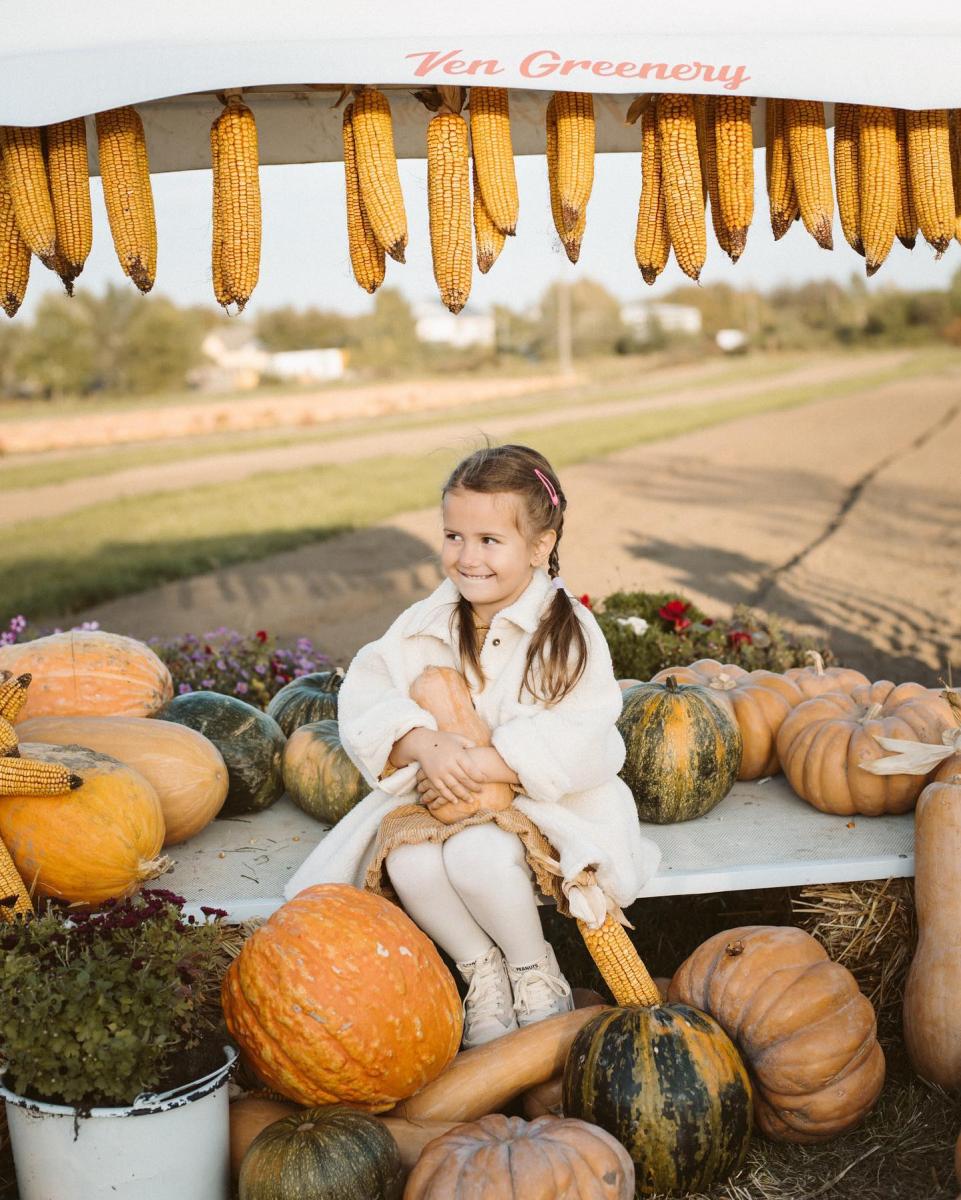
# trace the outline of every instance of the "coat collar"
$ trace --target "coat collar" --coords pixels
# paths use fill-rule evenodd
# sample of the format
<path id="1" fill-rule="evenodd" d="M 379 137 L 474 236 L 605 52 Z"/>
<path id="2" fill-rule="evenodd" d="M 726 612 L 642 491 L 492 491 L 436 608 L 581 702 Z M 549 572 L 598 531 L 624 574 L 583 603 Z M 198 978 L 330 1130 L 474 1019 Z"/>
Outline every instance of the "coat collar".
<path id="1" fill-rule="evenodd" d="M 455 584 L 446 577 L 436 590 L 418 606 L 418 611 L 414 612 L 403 631 L 403 637 L 410 637 L 425 634 L 437 637 L 452 645 L 451 618 L 459 599 L 459 593 Z M 516 601 L 496 614 L 492 625 L 504 620 L 510 621 L 528 633 L 533 633 L 539 624 L 547 599 L 553 592 L 553 583 L 545 569 L 539 568 L 534 571 L 530 584 Z"/>

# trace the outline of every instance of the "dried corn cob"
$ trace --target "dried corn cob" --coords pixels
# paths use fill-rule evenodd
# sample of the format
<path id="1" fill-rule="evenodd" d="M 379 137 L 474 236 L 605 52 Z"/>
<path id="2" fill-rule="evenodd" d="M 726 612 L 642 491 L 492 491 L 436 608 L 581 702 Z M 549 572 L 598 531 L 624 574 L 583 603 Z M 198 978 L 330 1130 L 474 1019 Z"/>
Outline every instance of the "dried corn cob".
<path id="1" fill-rule="evenodd" d="M 42 147 L 42 130 L 38 127 L 0 126 L 0 151 L 3 155 L 6 185 L 13 204 L 17 223 L 21 236 L 31 251 L 49 268 L 54 264 L 56 252 L 56 227 Z"/>
<path id="2" fill-rule="evenodd" d="M 487 210 L 478 180 L 476 155 L 473 164 L 473 216 L 477 266 L 482 274 L 486 274 L 494 264 L 504 246 L 507 236 L 493 220 Z"/>
<path id="3" fill-rule="evenodd" d="M 670 254 L 670 241 L 667 229 L 665 201 L 661 178 L 660 147 L 657 123 L 657 96 L 651 96 L 641 115 L 642 151 L 641 156 L 642 180 L 635 239 L 635 257 L 643 279 L 649 285 L 653 285 L 657 277 L 665 268 Z"/>
<path id="4" fill-rule="evenodd" d="M 156 274 L 157 239 L 154 207 L 143 125 L 135 109 L 128 106 L 96 113 L 100 168 L 106 209 L 116 252 L 124 272 L 144 294 L 151 290 Z"/>
<path id="5" fill-rule="evenodd" d="M 12 199 L 4 181 L 2 162 L 0 158 L 0 306 L 8 317 L 12 318 L 18 310 L 24 298 L 29 277 L 31 253 L 18 228 Z"/>
<path id="6" fill-rule="evenodd" d="M 729 231 L 730 249 L 725 248 L 733 261 L 737 261 L 744 249 L 747 235 L 753 216 L 754 187 L 753 144 L 751 113 L 752 102 L 749 97 L 735 96 L 710 97 L 713 111 L 713 131 L 720 215 L 724 226 Z"/>
<path id="7" fill-rule="evenodd" d="M 569 231 L 575 227 L 586 210 L 593 186 L 595 142 L 595 123 L 593 97 L 590 93 L 570 92 L 559 92 L 554 94 L 557 135 L 557 186 L 564 228 Z"/>
<path id="8" fill-rule="evenodd" d="M 0 716 L 0 757 L 9 755 L 14 756 L 19 756 L 18 747 L 18 738 L 14 727 L 11 722 Z"/>
<path id="9" fill-rule="evenodd" d="M 589 952 L 614 997 L 616 1003 L 621 1006 L 638 1005 L 652 1006 L 662 1002 L 659 991 L 623 927 L 608 914 L 600 929 L 592 930 L 580 919 L 577 924 Z"/>
<path id="10" fill-rule="evenodd" d="M 801 217 L 805 227 L 823 249 L 833 249 L 832 229 L 834 212 L 834 204 L 823 106 L 823 102 L 791 99 L 785 102 L 785 124 L 787 132 L 792 176 L 799 204 Z"/>
<path id="11" fill-rule="evenodd" d="M 508 92 L 506 88 L 471 88 L 470 97 L 470 128 L 475 177 L 475 209 L 477 192 L 479 185 L 484 210 L 498 230 L 509 236 L 515 234 L 518 216 L 519 202 L 510 128 Z"/>
<path id="12" fill-rule="evenodd" d="M 942 256 L 954 235 L 955 225 L 954 193 L 951 174 L 950 134 L 947 109 L 929 109 L 917 111 L 906 110 L 906 127 L 911 193 L 921 233 L 935 249 L 937 259 Z"/>
<path id="13" fill-rule="evenodd" d="M 706 211 L 709 198 L 709 184 L 710 164 L 706 152 L 708 144 L 708 131 L 707 126 L 709 97 L 705 95 L 694 95 L 694 101 L 695 123 L 702 183 L 702 199 Z"/>
<path id="14" fill-rule="evenodd" d="M 434 274 L 443 303 L 455 315 L 462 309 L 469 296 L 472 273 L 472 250 L 470 184 L 470 163 L 467 122 L 457 114 L 443 111 L 429 121 L 427 133 L 427 176 L 430 236 Z"/>
<path id="15" fill-rule="evenodd" d="M 860 198 L 858 105 L 838 102 L 835 106 L 834 162 L 835 181 L 840 219 L 843 233 L 849 245 L 859 254 L 865 254 L 861 233 L 861 219 Z"/>
<path id="16" fill-rule="evenodd" d="M 586 226 L 586 208 L 572 229 L 567 229 L 564 223 L 557 181 L 557 144 L 556 97 L 552 97 L 546 109 L 546 156 L 552 218 L 557 232 L 570 262 L 575 264 L 578 260 L 583 236 Z"/>
<path id="17" fill-rule="evenodd" d="M 0 920 L 11 921 L 16 915 L 25 916 L 33 915 L 33 908 L 28 891 L 6 846 L 0 840 Z"/>
<path id="18" fill-rule="evenodd" d="M 951 155 L 955 210 L 955 239 L 961 243 L 961 110 L 955 109 L 950 114 L 951 146 Z"/>
<path id="19" fill-rule="evenodd" d="M 371 294 L 382 284 L 385 277 L 385 251 L 375 237 L 361 200 L 357 174 L 353 122 L 353 105 L 349 104 L 344 110 L 342 132 L 345 173 L 345 184 L 349 253 L 353 274 L 356 281 L 364 290 Z"/>
<path id="20" fill-rule="evenodd" d="M 221 199 L 220 184 L 221 173 L 219 167 L 219 140 L 211 136 L 212 186 L 212 234 L 211 257 L 212 286 L 216 302 L 226 309 L 232 302 L 232 296 L 225 284 L 223 270 L 223 211 Z"/>
<path id="21" fill-rule="evenodd" d="M 388 255 L 399 262 L 404 263 L 408 235 L 407 224 L 394 147 L 390 105 L 385 95 L 374 88 L 362 88 L 354 100 L 353 125 L 357 170 L 361 199 L 373 232 Z"/>
<path id="22" fill-rule="evenodd" d="M 80 787 L 83 781 L 61 764 L 44 762 L 20 757 L 0 756 L 0 796 L 19 795 L 61 795 Z"/>
<path id="23" fill-rule="evenodd" d="M 858 116 L 858 160 L 860 168 L 860 226 L 867 274 L 871 276 L 879 269 L 893 244 L 898 218 L 899 188 L 897 133 L 897 120 L 893 107 L 860 105 Z"/>
<path id="24" fill-rule="evenodd" d="M 229 98 L 221 113 L 212 125 L 210 134 L 212 165 L 215 176 L 214 189 L 218 211 L 214 241 L 219 243 L 220 289 L 241 312 L 249 300 L 259 278 L 262 229 L 257 134 L 254 114 L 237 95 Z"/>
<path id="25" fill-rule="evenodd" d="M 904 110 L 897 110 L 897 127 L 899 187 L 899 200 L 896 233 L 899 240 L 907 249 L 914 249 L 918 228 L 916 213 L 911 193 L 910 176 L 907 148 L 906 115 Z"/>
<path id="26" fill-rule="evenodd" d="M 56 229 L 57 250 L 61 260 L 61 277 L 70 292 L 73 280 L 81 273 L 92 246 L 92 219 L 85 120 L 77 118 L 48 126 L 45 131 L 48 176 Z"/>
<path id="27" fill-rule="evenodd" d="M 661 154 L 661 170 L 665 197 L 667 226 L 678 264 L 690 278 L 697 280 L 706 258 L 706 232 L 701 175 L 697 144 L 693 99 L 690 95 L 664 94 L 659 99 L 657 107 Z"/>
<path id="28" fill-rule="evenodd" d="M 774 240 L 780 240 L 799 216 L 799 206 L 791 172 L 789 149 L 784 119 L 784 100 L 770 98 L 766 100 L 766 149 L 765 158 L 770 217 Z"/>
<path id="29" fill-rule="evenodd" d="M 702 174 L 705 178 L 710 205 L 712 225 L 719 247 L 736 262 L 743 248 L 737 248 L 733 231 L 728 227 L 723 218 L 719 193 L 717 161 L 716 156 L 716 97 L 706 95 L 703 107 L 704 113 L 699 132 L 700 161 Z"/>
<path id="30" fill-rule="evenodd" d="M 0 682 L 0 717 L 14 723 L 25 705 L 27 698 L 27 690 L 32 680 L 32 675 L 28 673 L 23 673 L 19 675 L 9 675 Z"/>

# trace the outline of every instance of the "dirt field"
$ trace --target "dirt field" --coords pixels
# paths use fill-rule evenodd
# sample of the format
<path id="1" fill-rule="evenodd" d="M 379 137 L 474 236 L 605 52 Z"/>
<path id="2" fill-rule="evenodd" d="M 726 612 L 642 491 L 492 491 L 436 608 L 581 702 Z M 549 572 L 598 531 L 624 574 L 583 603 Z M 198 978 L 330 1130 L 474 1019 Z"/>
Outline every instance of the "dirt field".
<path id="1" fill-rule="evenodd" d="M 561 475 L 570 506 L 561 551 L 562 573 L 571 591 L 598 597 L 617 589 L 678 589 L 719 615 L 743 600 L 782 615 L 828 638 L 840 657 L 874 675 L 935 683 L 951 661 L 961 677 L 961 604 L 958 599 L 958 564 L 961 547 L 961 363 L 926 377 L 745 419 L 568 468 Z M 102 605 L 81 615 L 108 628 L 141 636 L 206 630 L 224 624 L 243 629 L 267 627 L 283 638 L 309 635 L 338 662 L 346 663 L 359 646 L 380 634 L 401 609 L 429 592 L 440 579 L 434 556 L 440 527 L 436 510 L 403 513 L 387 524 Z M 383 453 L 376 437 L 351 453 Z M 447 445 L 460 434 L 454 426 L 443 431 Z"/>

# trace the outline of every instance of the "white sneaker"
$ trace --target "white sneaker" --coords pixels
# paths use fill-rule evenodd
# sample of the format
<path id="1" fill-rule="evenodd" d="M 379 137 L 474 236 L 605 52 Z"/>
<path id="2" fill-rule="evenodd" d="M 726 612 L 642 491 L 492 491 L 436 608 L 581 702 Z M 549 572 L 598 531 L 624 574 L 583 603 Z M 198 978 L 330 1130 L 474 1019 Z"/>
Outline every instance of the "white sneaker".
<path id="1" fill-rule="evenodd" d="M 469 986 L 464 1002 L 464 1029 L 462 1045 L 465 1050 L 486 1043 L 519 1028 L 515 1017 L 512 989 L 501 950 L 494 945 L 486 955 L 472 962 L 457 963 L 457 968 Z"/>
<path id="2" fill-rule="evenodd" d="M 507 963 L 507 972 L 513 988 L 515 1014 L 520 1027 L 532 1024 L 552 1016 L 572 1011 L 574 1004 L 571 987 L 561 972 L 552 947 L 546 943 L 546 955 L 532 964 L 517 966 Z"/>

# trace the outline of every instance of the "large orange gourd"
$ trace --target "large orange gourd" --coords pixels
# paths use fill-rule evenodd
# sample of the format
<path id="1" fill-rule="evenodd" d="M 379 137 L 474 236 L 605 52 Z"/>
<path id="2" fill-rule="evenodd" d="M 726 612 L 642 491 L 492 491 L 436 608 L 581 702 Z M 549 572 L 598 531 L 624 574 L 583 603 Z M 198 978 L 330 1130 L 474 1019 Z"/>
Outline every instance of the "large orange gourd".
<path id="1" fill-rule="evenodd" d="M 17 720 L 23 721 L 34 717 L 75 715 L 98 716 L 152 716 L 174 694 L 170 671 L 159 657 L 145 644 L 132 638 L 97 630 L 73 630 L 27 642 L 0 647 L 0 670 L 9 670 L 15 675 L 30 673 L 33 677 L 26 703 Z"/>
<path id="2" fill-rule="evenodd" d="M 145 881 L 158 876 L 170 863 L 159 856 L 165 833 L 161 804 L 152 785 L 132 768 L 111 757 L 83 747 L 22 743 L 19 750 L 24 757 L 61 764 L 83 779 L 83 785 L 64 796 L 7 796 L 0 799 L 0 838 L 8 848 L 24 881 L 40 895 L 88 905 L 131 894 Z"/>
<path id="3" fill-rule="evenodd" d="M 322 885 L 305 889 L 250 936 L 225 976 L 222 997 L 228 1027 L 257 1074 L 272 1088 L 304 1105 L 346 1104 L 371 1112 L 384 1112 L 434 1079 L 456 1055 L 462 1035 L 462 1010 L 455 984 L 432 943 L 399 908 L 382 898 L 346 885 Z"/>

